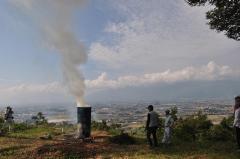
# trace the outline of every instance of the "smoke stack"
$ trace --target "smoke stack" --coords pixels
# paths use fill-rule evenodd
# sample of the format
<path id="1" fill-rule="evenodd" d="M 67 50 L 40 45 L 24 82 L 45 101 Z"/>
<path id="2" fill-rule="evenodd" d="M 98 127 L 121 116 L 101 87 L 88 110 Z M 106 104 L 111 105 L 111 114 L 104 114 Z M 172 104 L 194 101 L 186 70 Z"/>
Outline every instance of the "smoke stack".
<path id="1" fill-rule="evenodd" d="M 78 131 L 78 138 L 87 138 L 91 136 L 91 108 L 90 106 L 86 106 L 84 107 L 77 107 L 77 115 Z"/>

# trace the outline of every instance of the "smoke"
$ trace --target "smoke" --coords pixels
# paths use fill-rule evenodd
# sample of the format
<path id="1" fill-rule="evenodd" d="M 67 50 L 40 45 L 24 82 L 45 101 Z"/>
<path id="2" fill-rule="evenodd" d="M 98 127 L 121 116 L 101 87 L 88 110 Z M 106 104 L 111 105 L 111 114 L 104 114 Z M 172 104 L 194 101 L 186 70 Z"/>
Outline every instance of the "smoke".
<path id="1" fill-rule="evenodd" d="M 48 48 L 53 49 L 61 55 L 62 59 L 62 69 L 64 77 L 71 94 L 75 96 L 77 101 L 78 106 L 85 106 L 84 95 L 85 86 L 84 82 L 84 78 L 80 70 L 78 69 L 79 65 L 84 64 L 87 59 L 87 55 L 85 49 L 83 45 L 76 37 L 73 30 L 72 25 L 72 17 L 74 12 L 78 9 L 84 5 L 85 0 L 9 0 L 12 4 L 29 16 L 34 22 L 40 31 L 42 36 L 43 40 Z"/>

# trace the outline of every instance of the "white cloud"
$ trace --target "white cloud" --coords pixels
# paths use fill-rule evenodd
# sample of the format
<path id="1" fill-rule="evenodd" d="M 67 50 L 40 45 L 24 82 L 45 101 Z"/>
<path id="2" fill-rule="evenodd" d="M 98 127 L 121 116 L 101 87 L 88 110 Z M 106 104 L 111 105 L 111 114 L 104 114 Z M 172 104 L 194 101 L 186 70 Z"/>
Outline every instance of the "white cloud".
<path id="1" fill-rule="evenodd" d="M 222 80 L 227 78 L 231 78 L 240 77 L 240 71 L 232 69 L 231 67 L 225 65 L 221 66 L 212 61 L 211 60 L 208 64 L 200 67 L 194 67 L 190 66 L 182 69 L 176 70 L 171 70 L 169 69 L 162 72 L 148 73 L 137 76 L 133 75 L 126 75 L 120 76 L 115 79 L 110 79 L 105 71 L 95 79 L 91 80 L 84 80 L 88 90 L 90 91 L 98 89 L 120 88 L 132 86 L 137 86 L 154 84 L 161 83 L 171 83 L 183 81 L 204 80 Z M 0 94 L 19 94 L 42 93 L 67 93 L 67 88 L 61 83 L 56 81 L 51 83 L 39 84 L 29 84 L 23 83 L 14 85 L 6 86 L 0 86 Z"/>
<path id="2" fill-rule="evenodd" d="M 90 101 L 95 99 L 91 99 L 91 95 L 97 92 L 101 92 L 101 91 L 110 93 L 112 89 L 119 90 L 117 89 L 125 88 L 132 89 L 145 86 L 149 87 L 150 86 L 156 85 L 173 84 L 178 82 L 193 81 L 212 81 L 229 79 L 238 78 L 240 77 L 240 70 L 235 70 L 228 66 L 222 65 L 224 66 L 219 65 L 212 61 L 211 60 L 208 64 L 200 67 L 186 67 L 182 69 L 176 70 L 170 70 L 170 69 L 160 72 L 141 74 L 143 75 L 125 75 L 117 77 L 112 79 L 108 77 L 107 73 L 103 73 L 95 79 L 91 80 L 84 80 L 87 88 L 87 96 Z M 11 103 L 15 104 L 30 103 L 40 103 L 44 102 L 47 103 L 56 102 L 54 103 L 63 102 L 74 102 L 74 100 L 69 94 L 66 87 L 62 83 L 54 81 L 56 82 L 41 84 L 25 84 L 5 85 L 0 86 L 0 103 Z"/>
<path id="3" fill-rule="evenodd" d="M 129 87 L 136 87 L 145 85 L 146 86 L 154 84 L 168 83 L 172 83 L 184 81 L 210 81 L 227 79 L 231 78 L 240 77 L 240 72 L 236 70 L 231 69 L 229 66 L 221 66 L 212 61 L 211 61 L 206 65 L 198 68 L 194 67 L 187 67 L 180 70 L 173 71 L 169 70 L 168 70 L 161 72 L 152 73 L 148 74 L 144 74 L 140 76 L 136 76 L 130 75 L 126 76 L 121 76 L 116 79 L 110 79 L 107 77 L 107 73 L 102 73 L 97 79 L 93 80 L 87 80 L 85 81 L 89 91 L 94 90 L 98 90 L 115 89 Z"/>
<path id="4" fill-rule="evenodd" d="M 20 92 L 29 93 L 47 93 L 60 92 L 64 91 L 64 87 L 58 82 L 51 82 L 53 83 L 41 84 L 26 84 L 24 83 L 6 87 L 6 86 L 1 88 L 0 93 L 22 93 Z"/>
<path id="5" fill-rule="evenodd" d="M 8 85 L 4 84 L 0 85 L 0 103 L 3 104 L 18 104 L 16 105 L 22 104 L 35 103 L 33 104 L 42 103 L 56 103 L 63 102 L 71 100 L 66 90 L 67 90 L 61 83 L 57 82 L 50 82 L 52 83 L 38 84 L 40 83 L 30 84 L 24 83 L 16 84 L 12 84 Z"/>
<path id="6" fill-rule="evenodd" d="M 35 1 L 29 0 L 10 0 L 8 1 L 15 5 L 22 8 L 26 8 L 30 10 L 31 8 L 32 10 L 33 2 Z"/>
<path id="7" fill-rule="evenodd" d="M 90 60 L 96 61 L 101 69 L 117 71 L 120 73 L 131 73 L 136 72 L 141 73 L 161 71 L 169 68 L 174 69 L 183 67 L 189 65 L 201 65 L 211 60 L 217 61 L 214 58 L 219 58 L 227 64 L 231 65 L 231 61 L 225 58 L 226 54 L 230 54 L 232 49 L 239 49 L 240 45 L 236 42 L 227 38 L 222 34 L 217 33 L 210 29 L 206 24 L 205 13 L 206 9 L 193 7 L 188 6 L 184 1 L 168 0 L 154 0 L 146 1 L 132 0 L 130 1 L 124 0 L 118 1 L 110 1 L 113 5 L 125 19 L 119 22 L 111 22 L 105 27 L 106 34 L 112 35 L 114 43 L 109 44 L 108 41 L 98 41 L 91 44 L 90 51 Z"/>

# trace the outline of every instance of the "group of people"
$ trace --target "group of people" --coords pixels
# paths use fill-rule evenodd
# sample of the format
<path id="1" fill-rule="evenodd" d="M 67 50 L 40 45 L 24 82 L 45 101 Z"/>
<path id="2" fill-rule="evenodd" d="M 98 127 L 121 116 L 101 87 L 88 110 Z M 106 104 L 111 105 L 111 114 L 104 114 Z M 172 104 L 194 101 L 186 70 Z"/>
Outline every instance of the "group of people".
<path id="1" fill-rule="evenodd" d="M 154 109 L 152 105 L 149 105 L 148 108 L 149 114 L 148 112 L 146 125 L 147 137 L 148 141 L 150 146 L 153 147 L 157 147 L 158 145 L 157 135 L 156 134 L 157 130 L 160 126 L 160 122 L 158 113 L 154 111 Z M 163 144 L 169 145 L 171 142 L 171 135 L 172 129 L 174 122 L 174 121 L 171 115 L 170 110 L 167 110 L 165 111 L 166 117 L 164 125 L 164 135 L 162 141 Z M 153 142 L 152 140 L 153 137 Z M 151 137 L 152 135 L 152 139 Z"/>
<path id="2" fill-rule="evenodd" d="M 154 109 L 152 105 L 149 105 L 148 108 L 148 112 L 146 125 L 147 137 L 149 144 L 151 147 L 155 147 L 158 146 L 158 141 L 156 133 L 158 128 L 160 127 L 160 122 L 158 113 L 154 111 Z M 171 142 L 171 137 L 174 121 L 172 116 L 170 112 L 170 110 L 167 110 L 165 111 L 166 115 L 164 126 L 164 133 L 162 141 L 163 144 L 169 145 Z M 236 96 L 238 97 L 235 97 L 234 114 L 234 120 L 233 127 L 235 128 L 236 134 L 236 138 L 238 147 L 238 151 L 240 151 L 240 96 Z"/>

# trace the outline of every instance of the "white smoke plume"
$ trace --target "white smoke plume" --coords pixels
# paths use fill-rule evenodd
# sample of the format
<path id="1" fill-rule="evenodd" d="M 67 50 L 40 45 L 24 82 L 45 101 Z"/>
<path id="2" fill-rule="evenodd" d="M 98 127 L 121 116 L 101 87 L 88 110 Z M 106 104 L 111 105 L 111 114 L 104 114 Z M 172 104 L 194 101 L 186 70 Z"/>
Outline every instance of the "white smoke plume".
<path id="1" fill-rule="evenodd" d="M 78 68 L 78 66 L 86 62 L 87 56 L 85 49 L 83 45 L 76 37 L 73 30 L 72 25 L 72 19 L 73 13 L 83 5 L 84 5 L 85 0 L 8 0 L 19 9 L 32 18 L 43 36 L 43 40 L 49 48 L 56 50 L 60 54 L 62 58 L 62 62 L 63 74 L 66 81 L 71 94 L 75 96 L 77 101 L 78 106 L 85 106 L 84 95 L 84 88 L 85 90 L 84 78 L 82 74 Z"/>

